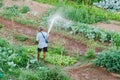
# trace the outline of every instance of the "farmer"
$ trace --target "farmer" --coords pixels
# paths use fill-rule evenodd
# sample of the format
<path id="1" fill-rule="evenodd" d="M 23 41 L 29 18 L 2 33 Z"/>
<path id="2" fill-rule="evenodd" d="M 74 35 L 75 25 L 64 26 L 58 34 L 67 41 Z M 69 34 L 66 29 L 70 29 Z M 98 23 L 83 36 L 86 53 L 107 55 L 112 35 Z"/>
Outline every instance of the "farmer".
<path id="1" fill-rule="evenodd" d="M 39 31 L 36 36 L 36 41 L 38 44 L 38 49 L 37 58 L 39 62 L 40 58 L 40 52 L 43 51 L 43 60 L 45 61 L 47 49 L 48 43 L 48 38 L 47 40 L 48 36 L 48 33 L 44 31 L 45 30 L 41 27 L 39 27 L 38 31 Z"/>

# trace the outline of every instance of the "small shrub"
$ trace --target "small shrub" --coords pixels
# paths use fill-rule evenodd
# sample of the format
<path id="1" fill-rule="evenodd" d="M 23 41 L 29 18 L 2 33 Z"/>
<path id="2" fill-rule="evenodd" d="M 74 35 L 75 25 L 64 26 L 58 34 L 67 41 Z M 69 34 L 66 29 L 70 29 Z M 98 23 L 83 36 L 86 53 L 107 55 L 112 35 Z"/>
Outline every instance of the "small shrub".
<path id="1" fill-rule="evenodd" d="M 86 57 L 89 58 L 95 58 L 95 54 L 93 50 L 88 50 L 86 54 Z"/>
<path id="2" fill-rule="evenodd" d="M 111 72 L 120 73 L 120 50 L 110 50 L 108 51 L 104 51 L 100 53 L 102 54 L 99 54 L 97 58 L 94 62 L 95 65 L 100 67 L 104 67 L 108 69 L 107 70 Z"/>
<path id="3" fill-rule="evenodd" d="M 31 10 L 30 9 L 28 6 L 22 6 L 20 10 L 21 13 L 26 13 Z"/>

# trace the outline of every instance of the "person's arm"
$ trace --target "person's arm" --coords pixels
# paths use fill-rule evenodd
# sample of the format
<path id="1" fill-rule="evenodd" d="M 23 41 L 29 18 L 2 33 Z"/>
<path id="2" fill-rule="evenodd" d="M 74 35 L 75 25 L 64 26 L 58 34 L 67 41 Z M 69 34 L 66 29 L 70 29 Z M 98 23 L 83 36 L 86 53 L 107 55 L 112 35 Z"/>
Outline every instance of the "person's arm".
<path id="1" fill-rule="evenodd" d="M 46 31 L 46 36 L 48 40 L 49 35 Z"/>
<path id="2" fill-rule="evenodd" d="M 36 41 L 35 44 L 38 44 L 38 41 Z"/>
<path id="3" fill-rule="evenodd" d="M 39 38 L 38 40 L 38 35 L 37 33 L 36 38 L 35 44 L 38 44 Z"/>

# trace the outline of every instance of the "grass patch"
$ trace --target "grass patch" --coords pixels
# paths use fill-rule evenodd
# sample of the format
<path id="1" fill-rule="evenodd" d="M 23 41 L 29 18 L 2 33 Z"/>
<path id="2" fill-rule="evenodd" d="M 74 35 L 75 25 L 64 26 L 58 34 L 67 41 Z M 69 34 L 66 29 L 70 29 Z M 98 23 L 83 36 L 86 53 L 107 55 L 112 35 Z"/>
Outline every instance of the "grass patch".
<path id="1" fill-rule="evenodd" d="M 20 34 L 16 33 L 18 34 L 14 34 L 15 39 L 16 39 L 20 41 L 25 41 L 29 39 L 28 36 Z"/>
<path id="2" fill-rule="evenodd" d="M 0 23 L 0 29 L 4 27 L 4 25 Z"/>
<path id="3" fill-rule="evenodd" d="M 38 27 L 39 24 L 38 21 L 31 19 L 23 18 L 17 17 L 19 18 L 14 18 L 14 20 L 18 23 L 29 26 L 34 28 Z"/>

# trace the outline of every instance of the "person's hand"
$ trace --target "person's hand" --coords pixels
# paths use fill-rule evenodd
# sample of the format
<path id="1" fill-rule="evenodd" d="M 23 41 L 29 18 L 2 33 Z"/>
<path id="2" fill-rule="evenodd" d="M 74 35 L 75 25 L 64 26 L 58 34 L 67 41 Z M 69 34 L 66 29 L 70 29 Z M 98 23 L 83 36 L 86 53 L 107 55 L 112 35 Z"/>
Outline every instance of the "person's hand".
<path id="1" fill-rule="evenodd" d="M 36 40 L 35 45 L 38 44 L 38 40 L 37 42 Z"/>
<path id="2" fill-rule="evenodd" d="M 46 36 L 49 37 L 49 34 Z"/>

